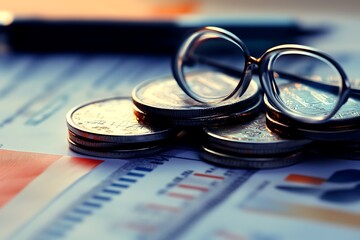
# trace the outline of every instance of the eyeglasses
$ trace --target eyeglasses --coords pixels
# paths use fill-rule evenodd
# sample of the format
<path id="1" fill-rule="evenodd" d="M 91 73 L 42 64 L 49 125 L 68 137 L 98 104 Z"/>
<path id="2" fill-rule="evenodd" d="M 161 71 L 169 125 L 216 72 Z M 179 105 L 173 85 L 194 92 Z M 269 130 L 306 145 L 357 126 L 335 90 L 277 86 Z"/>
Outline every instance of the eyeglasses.
<path id="1" fill-rule="evenodd" d="M 360 89 L 351 89 L 349 80 L 341 66 L 328 55 L 310 47 L 290 44 L 277 46 L 267 50 L 259 59 L 251 56 L 245 44 L 236 36 L 230 32 L 216 27 L 206 27 L 197 31 L 188 37 L 179 48 L 172 66 L 174 77 L 184 92 L 192 98 L 200 102 L 211 104 L 233 98 L 238 98 L 245 92 L 252 78 L 253 73 L 257 73 L 263 90 L 270 104 L 287 116 L 295 120 L 305 123 L 316 124 L 323 123 L 332 118 L 347 101 L 350 95 L 355 98 L 360 98 Z M 212 77 L 205 78 L 206 82 L 202 90 L 192 84 L 191 79 L 197 76 L 204 76 L 210 72 Z M 218 89 L 217 94 L 204 88 Z"/>

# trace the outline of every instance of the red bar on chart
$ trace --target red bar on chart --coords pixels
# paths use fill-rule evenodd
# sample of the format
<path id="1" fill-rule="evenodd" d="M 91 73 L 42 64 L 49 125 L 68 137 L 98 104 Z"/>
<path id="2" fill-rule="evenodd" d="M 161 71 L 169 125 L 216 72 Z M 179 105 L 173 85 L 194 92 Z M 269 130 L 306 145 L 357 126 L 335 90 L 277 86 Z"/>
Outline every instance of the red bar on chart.
<path id="1" fill-rule="evenodd" d="M 222 176 L 207 174 L 198 173 L 194 173 L 194 176 L 208 178 L 222 180 L 225 178 Z"/>
<path id="2" fill-rule="evenodd" d="M 306 184 L 319 185 L 323 184 L 326 180 L 327 179 L 316 177 L 303 175 L 297 174 L 289 174 L 285 179 L 285 181 L 290 182 L 302 183 Z"/>
<path id="3" fill-rule="evenodd" d="M 203 192 L 208 192 L 209 190 L 208 188 L 204 187 L 191 185 L 185 184 L 180 184 L 177 186 L 181 188 L 195 190 Z"/>
<path id="4" fill-rule="evenodd" d="M 178 193 L 170 192 L 171 193 L 166 194 L 170 197 L 182 199 L 187 200 L 191 200 L 195 199 L 195 196 L 187 194 Z"/>

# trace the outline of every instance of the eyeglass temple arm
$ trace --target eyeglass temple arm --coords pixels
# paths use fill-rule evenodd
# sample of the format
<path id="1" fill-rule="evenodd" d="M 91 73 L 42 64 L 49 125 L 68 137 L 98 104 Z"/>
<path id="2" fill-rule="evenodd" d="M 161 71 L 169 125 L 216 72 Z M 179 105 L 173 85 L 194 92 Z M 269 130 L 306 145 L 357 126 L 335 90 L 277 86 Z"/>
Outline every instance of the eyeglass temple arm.
<path id="1" fill-rule="evenodd" d="M 327 91 L 331 93 L 337 94 L 339 90 L 337 86 L 335 86 L 320 82 L 309 79 L 304 77 L 300 77 L 296 75 L 280 71 L 275 71 L 273 72 L 279 75 L 279 77 L 289 80 L 296 81 Z M 241 70 L 234 68 L 224 64 L 220 63 L 208 58 L 199 56 L 194 54 L 190 54 L 189 59 L 186 59 L 187 61 L 204 63 L 216 68 L 222 72 L 228 74 L 232 76 L 237 77 L 241 76 L 243 73 Z M 352 97 L 359 99 L 360 99 L 360 89 L 351 89 L 350 93 Z M 258 74 L 258 72 L 255 73 Z M 186 60 L 185 63 L 186 65 Z"/>
<path id="2" fill-rule="evenodd" d="M 242 75 L 242 71 L 240 71 L 240 70 L 223 64 L 215 61 L 211 59 L 204 57 L 199 56 L 194 54 L 189 54 L 187 59 L 184 62 L 184 64 L 192 65 L 196 62 L 203 63 L 216 68 L 222 72 L 230 75 L 235 77 L 239 77 L 239 75 Z"/>

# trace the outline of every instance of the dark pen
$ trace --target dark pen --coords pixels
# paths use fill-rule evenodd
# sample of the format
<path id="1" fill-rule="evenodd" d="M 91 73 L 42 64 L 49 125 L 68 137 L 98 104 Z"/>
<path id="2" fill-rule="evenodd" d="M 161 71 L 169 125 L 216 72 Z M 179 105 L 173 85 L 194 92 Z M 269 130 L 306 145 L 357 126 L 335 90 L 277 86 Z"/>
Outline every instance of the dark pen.
<path id="1" fill-rule="evenodd" d="M 176 20 L 147 21 L 121 20 L 89 20 L 55 19 L 38 19 L 34 18 L 22 19 L 20 18 L 11 20 L 7 19 L 1 21 L 1 29 L 5 34 L 5 41 L 12 51 L 39 52 L 123 52 L 138 53 L 161 54 L 173 54 L 186 35 L 201 27 L 212 25 L 224 28 L 236 34 L 248 45 L 250 50 L 261 52 L 274 45 L 285 43 L 297 43 L 299 37 L 311 35 L 319 32 L 319 29 L 305 29 L 300 26 L 298 22 L 292 19 L 284 17 L 266 18 L 200 18 L 184 18 Z"/>

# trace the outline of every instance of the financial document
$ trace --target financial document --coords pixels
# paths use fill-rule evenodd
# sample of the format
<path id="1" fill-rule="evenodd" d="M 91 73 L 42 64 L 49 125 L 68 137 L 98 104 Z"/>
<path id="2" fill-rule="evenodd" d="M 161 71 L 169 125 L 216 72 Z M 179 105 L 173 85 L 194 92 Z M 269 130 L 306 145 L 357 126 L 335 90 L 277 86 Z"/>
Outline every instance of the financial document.
<path id="1" fill-rule="evenodd" d="M 183 142 L 160 154 L 138 159 L 100 159 L 74 153 L 68 149 L 65 115 L 74 106 L 99 99 L 121 96 L 131 96 L 132 88 L 142 81 L 170 75 L 170 58 L 164 57 L 125 55 L 27 54 L 2 54 L 0 58 L 0 180 L 0 239 L 9 239 L 180 239 L 360 239 L 360 161 L 310 155 L 305 157 L 303 162 L 286 168 L 267 170 L 230 169 L 209 164 L 199 159 L 197 147 Z M 360 77 L 358 69 L 360 58 L 352 54 L 341 54 L 338 58 L 351 77 Z"/>

